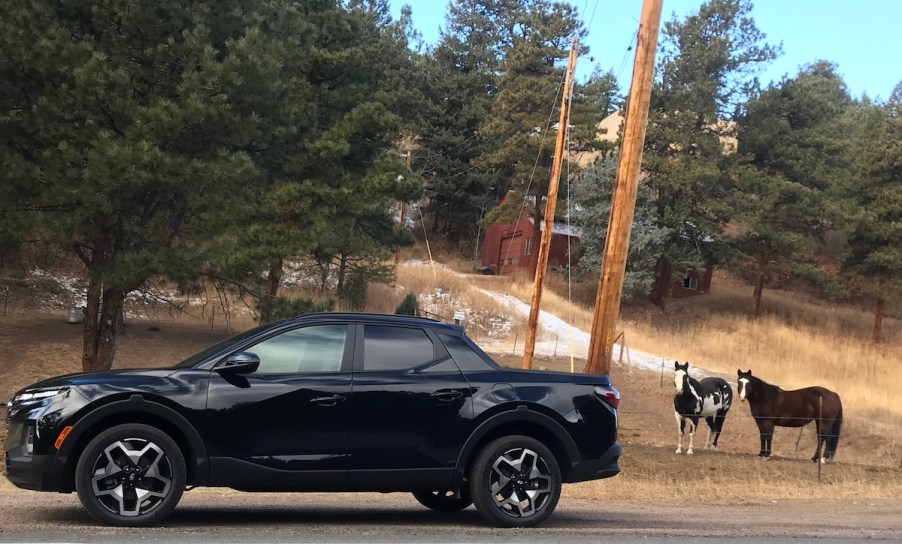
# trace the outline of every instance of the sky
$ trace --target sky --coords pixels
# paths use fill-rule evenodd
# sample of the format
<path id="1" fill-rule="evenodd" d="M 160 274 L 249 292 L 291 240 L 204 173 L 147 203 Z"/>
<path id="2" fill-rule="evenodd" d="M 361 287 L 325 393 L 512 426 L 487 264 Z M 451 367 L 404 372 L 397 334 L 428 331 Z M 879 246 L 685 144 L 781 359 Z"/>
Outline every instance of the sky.
<path id="1" fill-rule="evenodd" d="M 858 97 L 865 93 L 872 98 L 888 99 L 896 83 L 902 80 L 902 0 L 758 0 L 753 2 L 752 16 L 770 44 L 782 43 L 782 55 L 759 74 L 762 83 L 777 82 L 785 75 L 794 76 L 802 66 L 820 58 L 835 62 L 853 96 Z M 591 52 L 578 60 L 577 78 L 582 79 L 589 75 L 596 64 L 604 70 L 613 70 L 623 90 L 627 87 L 632 71 L 632 52 L 627 51 L 637 29 L 642 0 L 569 0 L 578 9 L 589 34 L 585 42 Z M 397 18 L 404 3 L 411 6 L 414 27 L 420 32 L 426 44 L 435 44 L 443 25 L 448 2 L 444 0 L 391 0 L 393 15 Z M 698 10 L 703 0 L 663 0 L 662 24 L 676 15 L 679 19 Z"/>

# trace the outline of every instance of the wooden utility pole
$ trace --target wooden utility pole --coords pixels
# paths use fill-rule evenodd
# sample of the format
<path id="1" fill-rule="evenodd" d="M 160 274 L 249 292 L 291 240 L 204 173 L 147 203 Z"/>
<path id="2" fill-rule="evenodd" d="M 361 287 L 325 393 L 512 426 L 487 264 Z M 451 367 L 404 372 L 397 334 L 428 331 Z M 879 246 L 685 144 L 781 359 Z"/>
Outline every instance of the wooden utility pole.
<path id="1" fill-rule="evenodd" d="M 400 209 L 399 212 L 399 218 L 400 228 L 403 229 L 405 228 L 405 204 L 402 200 L 399 204 Z M 396 266 L 400 263 L 400 248 L 396 248 L 394 256 L 394 262 Z M 412 156 L 410 150 L 407 150 L 405 157 L 405 162 L 409 168 L 411 164 Z"/>
<path id="2" fill-rule="evenodd" d="M 535 345 L 538 317 L 544 278 L 547 266 L 552 235 L 561 166 L 568 125 L 572 75 L 575 67 L 578 49 L 578 41 L 574 38 L 571 45 L 564 82 L 557 135 L 544 216 L 540 246 L 537 255 L 537 261 L 530 313 L 528 318 L 522 368 L 531 369 Z"/>
<path id="3" fill-rule="evenodd" d="M 626 109 L 624 129 L 610 216 L 604 248 L 600 282 L 597 295 L 587 363 L 584 372 L 592 374 L 610 374 L 613 342 L 619 313 L 629 240 L 634 212 L 654 70 L 654 63 L 662 4 L 662 0 L 643 0 L 633 73 Z"/>

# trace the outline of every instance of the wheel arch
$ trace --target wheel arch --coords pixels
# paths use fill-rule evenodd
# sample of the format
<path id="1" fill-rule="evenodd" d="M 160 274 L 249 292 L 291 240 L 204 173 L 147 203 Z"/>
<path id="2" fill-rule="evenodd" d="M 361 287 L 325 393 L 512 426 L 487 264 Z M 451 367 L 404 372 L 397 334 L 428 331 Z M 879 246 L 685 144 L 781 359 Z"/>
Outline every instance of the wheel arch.
<path id="1" fill-rule="evenodd" d="M 479 452 L 486 444 L 499 437 L 511 435 L 523 435 L 536 439 L 550 449 L 558 462 L 562 475 L 563 481 L 567 481 L 572 467 L 580 459 L 578 447 L 564 428 L 550 417 L 530 409 L 524 405 L 520 405 L 515 409 L 496 414 L 480 424 L 469 437 L 458 457 L 455 474 L 455 485 L 459 485 L 467 475 L 471 466 Z"/>
<path id="2" fill-rule="evenodd" d="M 209 483 L 209 464 L 205 445 L 197 431 L 186 418 L 171 408 L 137 394 L 133 394 L 127 399 L 113 401 L 91 411 L 76 423 L 57 453 L 57 458 L 62 462 L 57 465 L 62 472 L 56 479 L 60 484 L 60 491 L 69 492 L 75 489 L 75 470 L 79 456 L 90 441 L 102 431 L 116 425 L 131 423 L 146 424 L 157 428 L 169 435 L 176 443 L 184 456 L 187 473 L 186 483 L 191 486 L 201 486 Z"/>

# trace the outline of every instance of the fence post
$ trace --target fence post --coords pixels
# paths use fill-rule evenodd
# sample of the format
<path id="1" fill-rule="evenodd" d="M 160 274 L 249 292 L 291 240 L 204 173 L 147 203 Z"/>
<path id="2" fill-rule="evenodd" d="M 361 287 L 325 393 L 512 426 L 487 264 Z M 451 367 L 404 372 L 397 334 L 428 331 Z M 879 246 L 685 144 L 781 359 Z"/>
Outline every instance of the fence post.
<path id="1" fill-rule="evenodd" d="M 798 453 L 800 442 L 802 436 L 802 432 L 803 432 L 804 427 L 803 425 L 800 429 L 799 433 L 799 437 L 798 437 L 795 449 L 795 453 Z"/>
<path id="2" fill-rule="evenodd" d="M 558 345 L 559 335 L 556 334 L 554 350 L 553 358 L 557 356 L 557 349 Z"/>
<path id="3" fill-rule="evenodd" d="M 512 350 L 512 355 L 516 355 L 515 350 L 516 352 L 516 346 L 518 338 L 518 333 L 515 333 L 515 337 Z"/>
<path id="4" fill-rule="evenodd" d="M 661 371 L 660 387 L 663 388 L 664 378 L 664 370 L 665 360 L 662 356 Z"/>

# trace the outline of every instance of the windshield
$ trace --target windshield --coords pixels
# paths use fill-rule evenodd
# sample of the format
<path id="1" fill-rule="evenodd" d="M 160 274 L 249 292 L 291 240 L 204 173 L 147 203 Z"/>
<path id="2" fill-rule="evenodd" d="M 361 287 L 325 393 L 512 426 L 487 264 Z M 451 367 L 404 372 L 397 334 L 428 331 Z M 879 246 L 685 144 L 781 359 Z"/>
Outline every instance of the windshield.
<path id="1" fill-rule="evenodd" d="M 230 346 L 235 345 L 252 336 L 264 329 L 271 328 L 274 324 L 268 323 L 251 329 L 221 341 L 187 358 L 174 366 L 173 368 L 186 368 L 191 367 L 220 352 L 227 350 Z"/>

